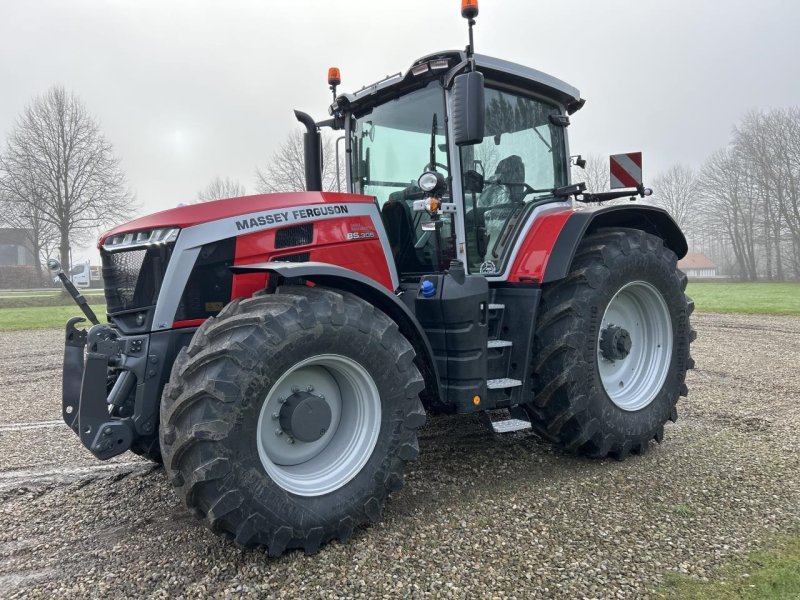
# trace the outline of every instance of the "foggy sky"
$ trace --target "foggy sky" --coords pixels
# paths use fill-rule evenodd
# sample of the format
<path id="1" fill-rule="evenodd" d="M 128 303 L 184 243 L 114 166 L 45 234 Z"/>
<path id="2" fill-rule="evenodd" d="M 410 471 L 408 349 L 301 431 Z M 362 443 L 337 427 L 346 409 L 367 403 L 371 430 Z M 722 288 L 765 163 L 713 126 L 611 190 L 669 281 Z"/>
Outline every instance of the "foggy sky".
<path id="1" fill-rule="evenodd" d="M 405 71 L 416 58 L 437 50 L 464 48 L 467 38 L 458 0 L 223 1 L 197 0 L 0 0 L 0 148 L 26 102 L 57 82 L 79 95 L 114 146 L 144 214 L 196 199 L 197 192 L 216 176 L 236 178 L 254 193 L 255 170 L 297 125 L 291 109 L 303 109 L 318 119 L 326 116 L 330 98 L 325 79 L 329 65 L 342 68 L 342 91 L 352 91 L 398 71 Z M 588 103 L 573 119 L 569 130 L 571 154 L 603 154 L 643 150 L 646 181 L 676 161 L 698 165 L 715 149 L 725 144 L 737 119 L 750 109 L 800 105 L 800 3 L 795 0 L 482 0 L 475 35 L 476 51 L 535 67 L 577 86 Z"/>

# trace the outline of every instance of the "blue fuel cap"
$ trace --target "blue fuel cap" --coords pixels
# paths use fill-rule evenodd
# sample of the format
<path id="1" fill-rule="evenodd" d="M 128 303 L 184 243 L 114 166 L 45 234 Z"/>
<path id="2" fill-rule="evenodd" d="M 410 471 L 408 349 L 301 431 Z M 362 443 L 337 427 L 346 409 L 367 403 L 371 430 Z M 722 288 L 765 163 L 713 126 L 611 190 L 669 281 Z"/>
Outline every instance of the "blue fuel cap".
<path id="1" fill-rule="evenodd" d="M 421 281 L 420 290 L 423 297 L 428 298 L 434 297 L 436 293 L 436 289 L 435 285 L 432 281 L 428 280 Z"/>

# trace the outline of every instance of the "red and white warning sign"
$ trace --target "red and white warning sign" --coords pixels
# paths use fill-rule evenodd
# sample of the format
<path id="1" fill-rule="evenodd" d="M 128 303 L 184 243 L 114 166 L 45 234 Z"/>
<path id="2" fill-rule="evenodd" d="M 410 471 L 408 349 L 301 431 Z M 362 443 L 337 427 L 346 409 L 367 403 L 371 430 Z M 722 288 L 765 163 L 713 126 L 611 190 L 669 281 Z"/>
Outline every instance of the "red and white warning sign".
<path id="1" fill-rule="evenodd" d="M 610 189 L 631 188 L 636 187 L 642 184 L 642 152 L 611 155 L 610 160 Z"/>

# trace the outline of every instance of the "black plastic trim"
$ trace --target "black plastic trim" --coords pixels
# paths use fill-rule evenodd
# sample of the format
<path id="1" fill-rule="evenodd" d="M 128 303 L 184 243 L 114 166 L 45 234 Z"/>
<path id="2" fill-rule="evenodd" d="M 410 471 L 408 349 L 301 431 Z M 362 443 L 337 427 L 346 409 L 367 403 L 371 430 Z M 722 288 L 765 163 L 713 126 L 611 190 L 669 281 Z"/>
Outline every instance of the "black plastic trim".
<path id="1" fill-rule="evenodd" d="M 426 394 L 432 402 L 440 402 L 443 397 L 433 351 L 423 329 L 414 315 L 402 300 L 367 276 L 352 270 L 321 262 L 288 263 L 276 262 L 268 262 L 231 267 L 234 273 L 244 273 L 265 272 L 278 274 L 285 279 L 301 279 L 325 286 L 350 292 L 364 299 L 379 308 L 395 321 L 403 334 L 412 344 L 417 354 L 416 363 L 425 380 Z M 270 288 L 275 285 L 271 277 Z"/>
<path id="2" fill-rule="evenodd" d="M 666 211 L 660 208 L 646 205 L 615 205 L 588 211 L 576 211 L 568 219 L 557 239 L 547 265 L 543 279 L 543 284 L 561 279 L 567 275 L 578 246 L 585 236 L 600 228 L 607 227 L 628 227 L 642 230 L 662 238 L 668 248 L 674 252 L 679 259 L 686 255 L 688 248 L 686 240 L 678 225 Z"/>

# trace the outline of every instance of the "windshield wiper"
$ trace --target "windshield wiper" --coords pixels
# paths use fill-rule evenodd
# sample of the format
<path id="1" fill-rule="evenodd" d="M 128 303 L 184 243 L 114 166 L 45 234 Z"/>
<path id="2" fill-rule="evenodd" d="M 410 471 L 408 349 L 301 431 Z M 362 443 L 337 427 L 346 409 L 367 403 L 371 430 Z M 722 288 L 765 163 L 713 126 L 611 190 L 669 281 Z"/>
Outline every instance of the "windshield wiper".
<path id="1" fill-rule="evenodd" d="M 571 196 L 575 196 L 583 193 L 585 189 L 585 184 L 584 182 L 554 188 L 536 189 L 525 183 L 519 183 L 505 182 L 498 178 L 494 183 L 510 187 L 518 186 L 523 188 L 523 193 L 522 198 L 530 194 L 546 194 L 561 198 L 567 198 Z"/>
<path id="2" fill-rule="evenodd" d="M 434 112 L 432 120 L 431 133 L 431 139 L 429 157 L 429 162 L 428 171 L 436 171 L 436 134 L 438 126 L 437 117 L 437 113 Z"/>

